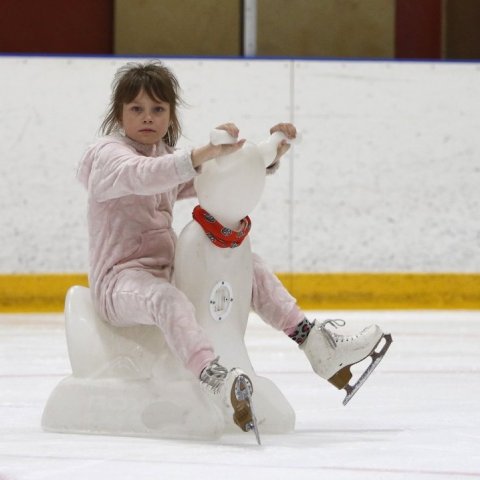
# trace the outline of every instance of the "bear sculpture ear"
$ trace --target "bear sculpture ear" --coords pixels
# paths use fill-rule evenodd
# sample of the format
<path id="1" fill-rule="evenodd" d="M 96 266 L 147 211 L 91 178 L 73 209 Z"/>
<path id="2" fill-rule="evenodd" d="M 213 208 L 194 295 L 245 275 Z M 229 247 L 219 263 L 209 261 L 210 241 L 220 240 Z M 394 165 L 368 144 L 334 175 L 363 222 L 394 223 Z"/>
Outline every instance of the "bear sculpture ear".
<path id="1" fill-rule="evenodd" d="M 226 130 L 219 129 L 215 129 L 210 132 L 210 141 L 212 145 L 229 144 L 233 144 L 237 142 L 237 138 L 234 137 L 229 134 Z"/>
<path id="2" fill-rule="evenodd" d="M 279 145 L 282 141 L 286 140 L 288 144 L 298 143 L 299 139 L 299 135 L 297 132 L 297 137 L 293 140 L 288 138 L 281 132 L 276 131 L 268 139 L 258 145 L 260 151 L 264 161 L 265 167 L 267 168 L 272 165 L 277 155 L 277 149 Z"/>

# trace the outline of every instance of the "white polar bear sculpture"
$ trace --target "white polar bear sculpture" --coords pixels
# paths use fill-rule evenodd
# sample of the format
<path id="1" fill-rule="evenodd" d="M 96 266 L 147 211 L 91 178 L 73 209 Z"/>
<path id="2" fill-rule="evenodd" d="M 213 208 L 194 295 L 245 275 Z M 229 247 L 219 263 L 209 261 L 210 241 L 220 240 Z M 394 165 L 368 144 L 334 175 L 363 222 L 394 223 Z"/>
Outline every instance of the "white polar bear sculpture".
<path id="1" fill-rule="evenodd" d="M 293 429 L 295 421 L 294 411 L 278 389 L 270 380 L 256 375 L 249 358 L 244 340 L 251 305 L 253 265 L 249 236 L 237 248 L 218 248 L 208 237 L 199 223 L 193 220 L 182 231 L 176 246 L 175 267 L 176 286 L 183 291 L 194 305 L 197 319 L 213 343 L 216 354 L 220 356 L 220 363 L 228 368 L 239 367 L 251 378 L 254 390 L 253 401 L 260 433 L 283 433 Z M 261 197 L 265 186 L 266 168 L 275 160 L 278 144 L 287 137 L 277 131 L 266 142 L 256 145 L 247 142 L 238 152 L 206 162 L 202 167 L 202 174 L 195 178 L 195 186 L 200 206 L 226 228 L 235 230 L 243 219 L 255 208 Z M 212 132 L 212 143 L 231 143 L 236 141 L 223 131 Z"/>
<path id="2" fill-rule="evenodd" d="M 213 440 L 227 431 L 241 433 L 233 423 L 231 415 L 220 402 L 214 403 L 209 395 L 201 389 L 198 379 L 185 369 L 170 351 L 160 330 L 155 326 L 114 327 L 102 320 L 94 310 L 88 287 L 74 286 L 67 293 L 65 308 L 65 327 L 72 374 L 60 382 L 51 394 L 44 409 L 42 424 L 45 431 Z M 197 222 L 191 221 L 183 230 L 178 240 L 175 261 L 175 282 L 195 306 L 198 321 L 211 339 L 223 365 L 242 368 L 251 378 L 254 390 L 253 400 L 260 433 L 285 433 L 293 430 L 295 421 L 294 410 L 272 381 L 255 375 L 244 342 L 252 293 L 252 255 L 248 236 L 238 248 L 218 248 L 210 240 Z M 236 153 L 206 162 L 195 182 L 200 205 L 226 227 L 236 225 L 256 206 L 263 192 L 267 167 L 274 160 L 278 143 L 286 137 L 276 132 L 265 142 L 257 146 L 248 142 Z M 213 131 L 212 142 L 227 143 L 233 141 L 225 131 Z"/>

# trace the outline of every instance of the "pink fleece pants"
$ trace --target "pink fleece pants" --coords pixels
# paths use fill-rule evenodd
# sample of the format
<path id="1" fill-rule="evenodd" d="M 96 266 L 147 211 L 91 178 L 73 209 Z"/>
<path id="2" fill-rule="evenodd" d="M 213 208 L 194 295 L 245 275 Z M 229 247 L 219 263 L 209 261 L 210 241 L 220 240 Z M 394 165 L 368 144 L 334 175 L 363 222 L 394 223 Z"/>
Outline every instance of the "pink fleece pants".
<path id="1" fill-rule="evenodd" d="M 108 316 L 111 324 L 118 326 L 130 326 L 136 324 L 157 325 L 161 328 L 167 343 L 188 369 L 198 376 L 201 372 L 215 357 L 214 349 L 209 339 L 195 318 L 194 307 L 185 295 L 166 279 L 157 277 L 147 271 L 131 269 L 119 273 L 111 298 L 111 308 Z M 253 255 L 253 272 L 252 309 L 267 323 L 277 329 L 288 333 L 306 317 L 296 304 L 296 300 L 292 297 L 277 278 L 257 255 Z"/>

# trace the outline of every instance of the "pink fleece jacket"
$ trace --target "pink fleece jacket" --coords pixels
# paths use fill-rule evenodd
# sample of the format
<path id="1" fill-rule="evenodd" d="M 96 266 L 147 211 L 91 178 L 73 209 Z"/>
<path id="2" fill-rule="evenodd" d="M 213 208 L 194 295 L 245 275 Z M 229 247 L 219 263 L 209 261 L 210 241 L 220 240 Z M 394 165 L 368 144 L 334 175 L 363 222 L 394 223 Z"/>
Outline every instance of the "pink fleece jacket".
<path id="1" fill-rule="evenodd" d="M 139 267 L 168 280 L 171 278 L 176 237 L 172 227 L 172 208 L 177 199 L 195 196 L 192 179 L 198 174 L 192 165 L 190 152 L 183 150 L 173 150 L 161 142 L 157 145 L 149 146 L 138 143 L 126 137 L 112 135 L 101 139 L 87 150 L 78 168 L 77 177 L 89 192 L 88 207 L 90 272 L 89 279 L 93 300 L 98 311 L 107 318 L 107 305 L 116 275 L 123 269 Z"/>
<path id="2" fill-rule="evenodd" d="M 101 139 L 87 150 L 80 164 L 77 177 L 88 190 L 88 211 L 90 262 L 89 282 L 95 307 L 109 323 L 119 326 L 138 324 L 157 325 L 162 329 L 167 343 L 189 370 L 198 377 L 203 368 L 215 358 L 212 344 L 196 321 L 193 307 L 185 296 L 170 284 L 173 268 L 176 236 L 172 228 L 172 208 L 177 199 L 195 196 L 192 179 L 198 174 L 192 165 L 190 152 L 170 149 L 162 142 L 153 146 L 143 145 L 121 136 L 109 136 Z M 304 318 L 294 299 L 258 256 L 253 255 L 253 277 L 252 308 L 269 324 L 288 333 Z M 266 172 L 273 171 L 279 166 L 275 163 Z"/>

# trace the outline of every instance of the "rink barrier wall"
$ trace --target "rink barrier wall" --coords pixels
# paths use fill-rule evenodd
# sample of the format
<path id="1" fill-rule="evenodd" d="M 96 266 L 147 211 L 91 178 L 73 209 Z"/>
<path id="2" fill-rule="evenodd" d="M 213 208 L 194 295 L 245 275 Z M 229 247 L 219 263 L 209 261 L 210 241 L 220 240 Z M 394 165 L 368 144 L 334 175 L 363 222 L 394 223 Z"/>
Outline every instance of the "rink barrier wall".
<path id="1" fill-rule="evenodd" d="M 88 286 L 88 279 L 86 274 L 15 274 L 11 275 L 0 275 L 0 313 L 9 313 L 58 312 L 63 311 L 66 292 L 71 286 L 76 285 Z"/>
<path id="2" fill-rule="evenodd" d="M 399 309 L 480 309 L 480 274 L 450 273 L 279 273 L 278 277 L 297 300 L 302 308 L 308 310 L 376 310 Z M 0 275 L 0 313 L 48 312 L 63 312 L 65 295 L 69 287 L 76 285 L 88 286 L 87 274 L 24 274 Z"/>
<path id="3" fill-rule="evenodd" d="M 186 104 L 181 113 L 184 136 L 178 145 L 187 148 L 204 143 L 212 127 L 230 119 L 241 126 L 242 136 L 256 143 L 263 140 L 270 127 L 279 121 L 293 121 L 302 132 L 302 141 L 289 151 L 277 173 L 269 177 L 260 203 L 251 215 L 254 225 L 251 239 L 254 251 L 277 272 L 479 272 L 480 185 L 480 137 L 476 130 L 480 121 L 480 103 L 471 100 L 480 96 L 480 63 L 357 61 L 283 59 L 192 59 L 169 58 L 164 61 L 179 76 Z M 0 90 L 11 94 L 2 96 L 3 115 L 0 119 L 4 141 L 0 143 L 0 197 L 2 222 L 0 259 L 1 273 L 84 272 L 88 265 L 87 193 L 75 177 L 78 161 L 95 137 L 107 106 L 113 75 L 129 58 L 0 56 L 0 68 L 9 75 L 0 75 Z M 176 202 L 172 226 L 177 234 L 191 219 L 193 200 Z"/>
<path id="4" fill-rule="evenodd" d="M 318 310 L 316 309 L 337 310 L 350 309 L 354 310 L 397 309 L 480 309 L 480 274 L 448 273 L 325 273 L 321 274 L 299 273 L 292 274 L 279 274 L 279 278 L 304 309 Z"/>

